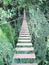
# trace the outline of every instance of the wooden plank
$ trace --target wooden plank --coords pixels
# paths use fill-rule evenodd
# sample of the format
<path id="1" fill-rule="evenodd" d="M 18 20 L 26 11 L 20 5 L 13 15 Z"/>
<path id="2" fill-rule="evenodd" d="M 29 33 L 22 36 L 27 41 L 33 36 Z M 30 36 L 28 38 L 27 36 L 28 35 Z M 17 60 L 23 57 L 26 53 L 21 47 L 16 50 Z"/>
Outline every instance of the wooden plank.
<path id="1" fill-rule="evenodd" d="M 39 65 L 36 63 L 30 63 L 20 64 L 16 64 L 12 63 L 11 65 Z"/>
<path id="2" fill-rule="evenodd" d="M 16 48 L 16 51 L 34 51 L 34 48 L 32 47 L 28 48 L 24 47 L 20 48 Z"/>
<path id="3" fill-rule="evenodd" d="M 32 43 L 17 43 L 17 46 L 32 46 Z"/>
<path id="4" fill-rule="evenodd" d="M 31 42 L 31 40 L 21 40 L 23 39 L 20 40 L 19 38 L 18 42 Z"/>
<path id="5" fill-rule="evenodd" d="M 14 54 L 13 58 L 15 59 L 19 59 L 17 58 L 21 59 L 25 58 L 24 59 L 30 58 L 34 58 L 35 59 L 36 58 L 35 53 L 31 54 Z"/>

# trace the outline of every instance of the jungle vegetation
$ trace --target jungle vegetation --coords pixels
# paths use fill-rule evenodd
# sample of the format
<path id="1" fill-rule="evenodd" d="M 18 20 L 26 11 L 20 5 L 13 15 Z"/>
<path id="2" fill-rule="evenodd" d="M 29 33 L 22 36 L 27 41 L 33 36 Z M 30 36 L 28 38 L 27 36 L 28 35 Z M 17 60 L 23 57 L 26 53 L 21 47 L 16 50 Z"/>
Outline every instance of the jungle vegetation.
<path id="1" fill-rule="evenodd" d="M 31 35 L 32 41 L 33 39 L 32 44 L 34 45 L 35 51 L 37 58 L 37 63 L 40 65 L 49 65 L 49 0 L 0 0 L 0 65 L 10 65 L 11 64 L 14 52 L 14 50 L 16 46 L 17 40 L 18 42 L 19 32 L 20 32 L 23 19 L 23 11 L 25 7 L 26 13 L 26 18 L 28 23 L 29 29 Z"/>

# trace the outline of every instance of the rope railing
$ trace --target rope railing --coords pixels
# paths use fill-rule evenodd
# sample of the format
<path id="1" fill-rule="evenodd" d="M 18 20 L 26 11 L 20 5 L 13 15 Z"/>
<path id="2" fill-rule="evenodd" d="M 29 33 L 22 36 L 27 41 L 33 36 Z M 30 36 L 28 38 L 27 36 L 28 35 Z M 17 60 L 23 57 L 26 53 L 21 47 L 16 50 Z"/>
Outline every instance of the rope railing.
<path id="1" fill-rule="evenodd" d="M 14 22 L 15 21 L 21 19 L 19 18 L 24 18 L 22 17 L 18 18 L 17 18 L 11 21 L 2 23 L 0 25 L 2 25 Z"/>

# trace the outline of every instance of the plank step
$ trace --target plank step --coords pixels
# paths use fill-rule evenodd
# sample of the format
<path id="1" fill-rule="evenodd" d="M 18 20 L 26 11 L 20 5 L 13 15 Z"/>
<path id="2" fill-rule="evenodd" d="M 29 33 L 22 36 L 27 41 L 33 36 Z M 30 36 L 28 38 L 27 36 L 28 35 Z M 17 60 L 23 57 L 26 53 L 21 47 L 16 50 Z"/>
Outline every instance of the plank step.
<path id="1" fill-rule="evenodd" d="M 19 33 L 29 33 L 29 31 L 22 31 Z"/>
<path id="2" fill-rule="evenodd" d="M 30 34 L 28 30 L 28 32 L 26 31 L 23 32 L 25 33 L 26 34 Z M 24 31 L 21 31 L 20 30 L 20 34 L 22 32 Z"/>
<path id="3" fill-rule="evenodd" d="M 18 58 L 22 59 L 33 58 L 35 59 L 36 58 L 35 53 L 31 54 L 14 54 L 13 59 L 18 59 Z"/>
<path id="4" fill-rule="evenodd" d="M 31 42 L 31 40 L 24 40 L 20 39 L 22 40 L 18 39 L 18 42 Z"/>
<path id="5" fill-rule="evenodd" d="M 28 48 L 24 47 L 25 48 L 21 47 L 23 48 L 16 48 L 16 51 L 33 51 L 35 49 L 32 47 Z"/>
<path id="6" fill-rule="evenodd" d="M 28 32 L 26 31 L 20 31 L 20 33 L 29 33 L 29 30 Z"/>
<path id="7" fill-rule="evenodd" d="M 27 30 L 23 30 L 25 29 L 21 30 L 21 32 L 30 32 Z"/>
<path id="8" fill-rule="evenodd" d="M 27 29 L 23 29 L 25 28 L 21 29 L 21 31 L 27 31 L 25 32 L 29 31 L 28 32 L 30 31 Z"/>
<path id="9" fill-rule="evenodd" d="M 29 35 L 31 34 L 27 33 L 23 32 L 25 33 L 20 33 L 20 35 Z"/>
<path id="10" fill-rule="evenodd" d="M 17 46 L 32 46 L 32 43 L 17 43 Z"/>
<path id="11" fill-rule="evenodd" d="M 31 36 L 29 35 L 18 35 L 21 36 Z"/>
<path id="12" fill-rule="evenodd" d="M 28 29 L 24 29 L 24 28 L 20 31 L 30 31 Z"/>
<path id="13" fill-rule="evenodd" d="M 32 39 L 29 37 L 18 37 L 21 38 L 25 38 L 28 39 L 26 38 Z"/>
<path id="14" fill-rule="evenodd" d="M 30 63 L 20 64 L 16 64 L 12 63 L 11 65 L 39 65 L 36 63 Z"/>
<path id="15" fill-rule="evenodd" d="M 27 30 L 28 32 L 28 28 L 23 28 L 20 30 Z"/>
<path id="16" fill-rule="evenodd" d="M 23 31 L 21 31 L 20 34 L 29 34 L 29 32 Z"/>

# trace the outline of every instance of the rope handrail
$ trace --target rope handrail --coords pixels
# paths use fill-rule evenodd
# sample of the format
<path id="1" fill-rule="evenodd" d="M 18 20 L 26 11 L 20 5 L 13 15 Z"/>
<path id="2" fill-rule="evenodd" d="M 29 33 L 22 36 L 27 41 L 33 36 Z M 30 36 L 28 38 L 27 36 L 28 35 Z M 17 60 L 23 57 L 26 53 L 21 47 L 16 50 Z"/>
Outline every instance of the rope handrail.
<path id="1" fill-rule="evenodd" d="M 24 18 L 22 17 L 18 18 L 17 18 L 11 21 L 3 23 L 0 24 L 1 25 L 7 24 L 15 21 L 21 18 Z"/>

